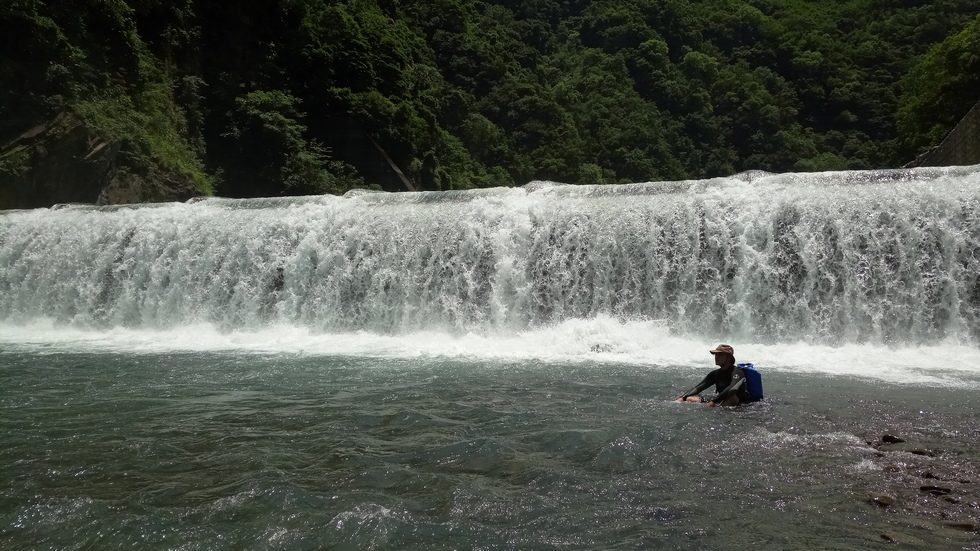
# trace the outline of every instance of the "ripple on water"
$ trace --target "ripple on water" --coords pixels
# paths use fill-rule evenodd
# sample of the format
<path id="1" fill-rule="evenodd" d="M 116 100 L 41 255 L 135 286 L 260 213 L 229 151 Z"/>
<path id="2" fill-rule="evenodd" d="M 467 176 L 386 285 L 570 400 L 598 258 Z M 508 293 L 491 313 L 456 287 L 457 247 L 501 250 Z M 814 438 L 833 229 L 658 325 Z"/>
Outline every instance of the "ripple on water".
<path id="1" fill-rule="evenodd" d="M 353 367 L 350 359 L 267 359 L 200 355 L 174 362 L 166 356 L 109 356 L 20 357 L 19 370 L 0 372 L 0 396 L 5 406 L 2 424 L 0 514 L 4 550 L 93 548 L 190 549 L 472 549 L 592 549 L 815 548 L 860 549 L 880 543 L 882 533 L 916 550 L 972 545 L 974 535 L 941 524 L 962 521 L 977 493 L 976 412 L 971 390 L 882 387 L 862 380 L 791 374 L 769 377 L 767 391 L 778 397 L 759 407 L 728 410 L 673 403 L 669 396 L 689 383 L 690 373 L 681 369 L 647 373 L 634 367 L 523 365 L 500 378 L 500 368 L 460 362 Z M 885 433 L 902 435 L 936 452 L 931 457 L 870 446 Z M 919 490 L 920 485 L 949 485 L 958 505 Z M 872 491 L 893 492 L 899 500 L 887 509 L 866 500 Z"/>

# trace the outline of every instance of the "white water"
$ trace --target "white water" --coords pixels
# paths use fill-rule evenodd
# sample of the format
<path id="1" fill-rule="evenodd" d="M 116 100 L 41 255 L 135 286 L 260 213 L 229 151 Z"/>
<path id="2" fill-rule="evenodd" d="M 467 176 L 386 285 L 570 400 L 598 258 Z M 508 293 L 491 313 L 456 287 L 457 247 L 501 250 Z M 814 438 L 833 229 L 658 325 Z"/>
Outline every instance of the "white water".
<path id="1" fill-rule="evenodd" d="M 303 356 L 341 356 L 416 359 L 454 359 L 508 363 L 532 360 L 553 363 L 607 363 L 632 364 L 644 369 L 671 366 L 690 368 L 700 375 L 713 364 L 707 351 L 719 343 L 675 336 L 664 326 L 649 322 L 620 322 L 605 316 L 590 320 L 573 320 L 550 327 L 503 335 L 452 335 L 433 331 L 384 336 L 364 331 L 345 333 L 314 333 L 305 328 L 282 325 L 255 331 L 220 331 L 209 323 L 165 330 L 115 328 L 99 331 L 66 327 L 47 320 L 25 325 L 0 324 L 0 348 L 34 353 L 83 352 L 159 353 L 180 352 L 270 354 L 293 354 Z M 738 343 L 737 354 L 740 361 L 751 361 L 767 372 L 807 373 L 875 379 L 890 383 L 971 388 L 980 382 L 980 368 L 975 347 L 954 343 L 902 347 L 868 344 L 832 346 L 803 343 Z"/>
<path id="2" fill-rule="evenodd" d="M 381 194 L 254 200 L 212 199 L 193 203 L 114 208 L 71 207 L 57 210 L 11 211 L 0 216 L 0 342 L 7 346 L 136 350 L 230 350 L 398 357 L 460 357 L 502 360 L 611 361 L 651 365 L 705 366 L 704 348 L 722 342 L 736 343 L 740 358 L 778 369 L 800 369 L 950 385 L 978 368 L 968 361 L 980 332 L 980 167 L 949 169 L 774 175 L 754 172 L 727 179 L 598 187 L 534 183 L 523 188 L 447 193 Z"/>

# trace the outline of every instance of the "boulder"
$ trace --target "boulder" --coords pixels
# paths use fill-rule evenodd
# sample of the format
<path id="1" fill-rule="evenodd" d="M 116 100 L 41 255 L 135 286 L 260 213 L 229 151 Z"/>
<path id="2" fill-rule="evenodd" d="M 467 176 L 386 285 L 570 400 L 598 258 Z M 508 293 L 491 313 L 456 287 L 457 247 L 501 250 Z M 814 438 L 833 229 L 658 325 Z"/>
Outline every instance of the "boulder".
<path id="1" fill-rule="evenodd" d="M 0 209 L 37 208 L 69 203 L 112 204 L 172 201 L 182 201 L 200 194 L 189 177 L 164 168 L 131 150 L 120 140 L 105 138 L 72 113 L 61 112 L 45 122 L 31 127 L 0 147 Z"/>
<path id="2" fill-rule="evenodd" d="M 894 504 L 898 499 L 893 495 L 885 493 L 872 493 L 867 496 L 870 502 L 880 506 L 886 507 Z"/>

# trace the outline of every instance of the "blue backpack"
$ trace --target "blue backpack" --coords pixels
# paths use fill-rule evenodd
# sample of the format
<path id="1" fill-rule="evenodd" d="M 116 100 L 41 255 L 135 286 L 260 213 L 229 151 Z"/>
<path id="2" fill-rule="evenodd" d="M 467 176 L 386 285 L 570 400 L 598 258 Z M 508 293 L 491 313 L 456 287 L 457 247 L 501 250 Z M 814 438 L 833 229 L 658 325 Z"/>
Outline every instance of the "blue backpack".
<path id="1" fill-rule="evenodd" d="M 746 380 L 747 390 L 749 397 L 748 401 L 749 403 L 761 400 L 764 398 L 761 375 L 754 367 L 753 363 L 738 363 L 737 367 L 742 368 L 745 374 Z"/>

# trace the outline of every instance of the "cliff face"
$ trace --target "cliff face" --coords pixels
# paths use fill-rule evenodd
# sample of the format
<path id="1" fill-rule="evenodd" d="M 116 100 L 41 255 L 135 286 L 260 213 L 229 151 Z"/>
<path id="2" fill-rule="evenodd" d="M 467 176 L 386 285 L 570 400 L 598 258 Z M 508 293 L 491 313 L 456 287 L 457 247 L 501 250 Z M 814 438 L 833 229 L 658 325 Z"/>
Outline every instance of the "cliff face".
<path id="1" fill-rule="evenodd" d="M 980 102 L 978 102 L 949 133 L 941 143 L 920 156 L 907 166 L 935 166 L 968 165 L 980 164 Z"/>
<path id="2" fill-rule="evenodd" d="M 35 208 L 46 207 L 59 203 L 81 202 L 101 205 L 185 200 L 200 194 L 187 177 L 136 157 L 121 140 L 104 139 L 73 114 L 62 112 L 53 118 L 22 133 L 0 147 L 0 209 Z"/>

